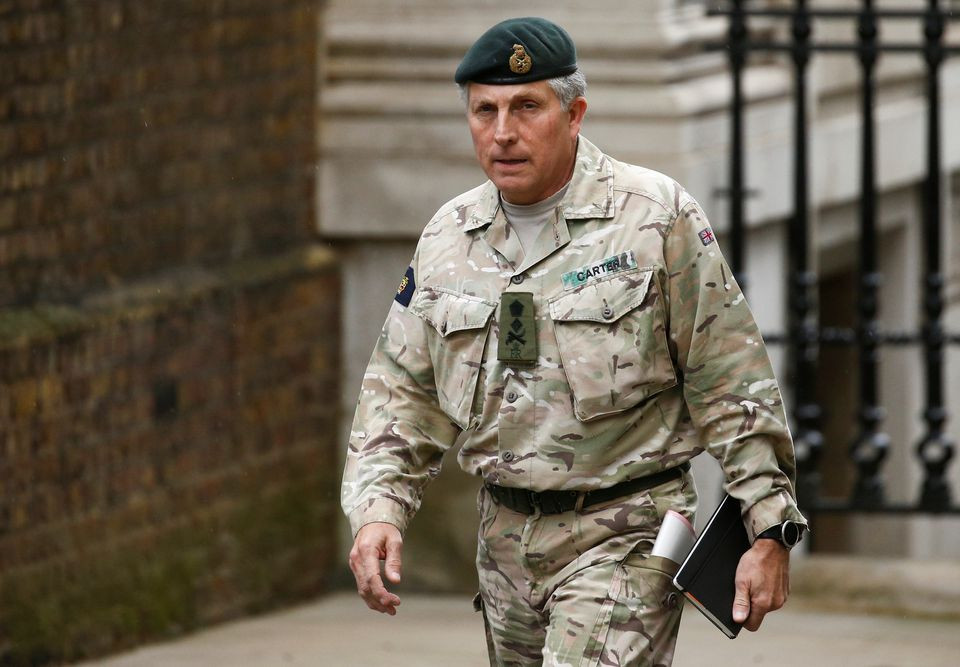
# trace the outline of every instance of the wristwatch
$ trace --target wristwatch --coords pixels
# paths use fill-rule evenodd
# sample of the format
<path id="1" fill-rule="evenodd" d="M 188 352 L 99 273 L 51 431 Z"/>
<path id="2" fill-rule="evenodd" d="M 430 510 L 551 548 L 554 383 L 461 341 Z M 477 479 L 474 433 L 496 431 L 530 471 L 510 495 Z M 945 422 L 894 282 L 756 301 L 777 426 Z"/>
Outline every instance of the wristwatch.
<path id="1" fill-rule="evenodd" d="M 789 551 L 798 544 L 801 540 L 804 528 L 803 525 L 793 521 L 787 520 L 765 530 L 757 535 L 757 539 L 773 539 L 777 541 Z"/>

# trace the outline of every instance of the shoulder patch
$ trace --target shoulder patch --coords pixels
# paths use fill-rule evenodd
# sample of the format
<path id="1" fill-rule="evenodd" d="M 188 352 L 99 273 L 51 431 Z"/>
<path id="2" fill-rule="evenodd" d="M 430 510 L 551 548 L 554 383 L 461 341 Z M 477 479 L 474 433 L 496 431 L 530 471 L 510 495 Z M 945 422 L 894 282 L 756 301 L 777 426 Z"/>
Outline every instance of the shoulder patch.
<path id="1" fill-rule="evenodd" d="M 716 240 L 711 229 L 709 228 L 705 228 L 698 233 L 699 238 L 704 246 L 708 246 Z"/>
<path id="2" fill-rule="evenodd" d="M 411 265 L 406 271 L 397 289 L 395 299 L 400 304 L 405 307 L 409 306 L 412 297 L 416 289 L 414 275 L 414 271 Z"/>

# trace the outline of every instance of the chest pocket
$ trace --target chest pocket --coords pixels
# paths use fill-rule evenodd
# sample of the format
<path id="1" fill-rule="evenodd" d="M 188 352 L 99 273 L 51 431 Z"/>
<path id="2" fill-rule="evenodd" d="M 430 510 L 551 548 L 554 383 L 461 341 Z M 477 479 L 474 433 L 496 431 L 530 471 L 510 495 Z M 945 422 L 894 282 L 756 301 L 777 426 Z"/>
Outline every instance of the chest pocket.
<path id="1" fill-rule="evenodd" d="M 567 380 L 573 394 L 576 415 L 582 422 L 625 410 L 660 391 L 676 384 L 677 379 L 667 344 L 662 300 L 652 267 L 588 285 L 553 298 L 550 302 L 550 311 Z"/>
<path id="2" fill-rule="evenodd" d="M 433 366 L 439 405 L 448 416 L 462 428 L 467 428 L 483 360 L 484 350 L 489 331 L 488 322 L 496 307 L 495 303 L 470 295 L 463 294 L 442 288 L 423 287 L 418 293 L 411 306 L 414 312 L 432 326 L 437 334 L 429 337 L 430 355 Z"/>

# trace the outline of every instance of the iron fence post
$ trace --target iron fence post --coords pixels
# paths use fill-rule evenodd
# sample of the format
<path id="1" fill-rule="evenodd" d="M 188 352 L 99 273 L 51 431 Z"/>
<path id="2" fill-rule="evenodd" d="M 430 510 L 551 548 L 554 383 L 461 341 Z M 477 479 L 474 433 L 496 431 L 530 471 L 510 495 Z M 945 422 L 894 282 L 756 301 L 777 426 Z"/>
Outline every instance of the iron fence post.
<path id="1" fill-rule="evenodd" d="M 954 447 L 944 431 L 947 414 L 944 405 L 944 332 L 941 319 L 944 305 L 943 293 L 944 277 L 941 271 L 941 250 L 940 107 L 939 71 L 944 57 L 942 40 L 944 31 L 944 23 L 937 0 L 929 0 L 924 29 L 928 108 L 927 131 L 927 172 L 923 196 L 923 248 L 925 277 L 923 281 L 924 301 L 924 323 L 922 332 L 926 386 L 926 404 L 924 415 L 927 430 L 916 450 L 925 472 L 920 495 L 920 506 L 927 511 L 941 512 L 951 504 L 951 493 L 946 478 L 946 468 L 954 454 Z"/>

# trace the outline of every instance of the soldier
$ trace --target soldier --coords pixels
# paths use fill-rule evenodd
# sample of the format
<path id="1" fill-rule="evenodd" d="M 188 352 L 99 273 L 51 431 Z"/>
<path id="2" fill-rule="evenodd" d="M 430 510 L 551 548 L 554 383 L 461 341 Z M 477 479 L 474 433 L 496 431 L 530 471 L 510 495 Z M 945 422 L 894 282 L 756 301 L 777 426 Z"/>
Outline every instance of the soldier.
<path id="1" fill-rule="evenodd" d="M 612 159 L 578 133 L 588 104 L 573 42 L 562 28 L 542 18 L 520 18 L 492 26 L 469 50 L 456 71 L 476 155 L 490 181 L 446 203 L 426 226 L 399 288 L 364 378 L 349 445 L 341 499 L 356 539 L 349 560 L 361 596 L 370 608 L 393 615 L 401 600 L 385 588 L 379 564 L 392 584 L 400 580 L 402 533 L 417 510 L 426 483 L 439 472 L 441 456 L 463 432 L 460 465 L 482 478 L 477 563 L 491 665 L 670 665 L 682 608 L 663 560 L 648 557 L 662 518 L 669 508 L 692 518 L 697 500 L 688 461 L 705 450 L 721 461 L 727 491 L 739 500 L 752 546 L 739 565 L 734 616 L 752 631 L 788 597 L 788 530 L 798 535 L 805 523 L 795 503 L 793 449 L 777 386 L 759 331 L 699 205 L 681 186 L 664 175 Z"/>

